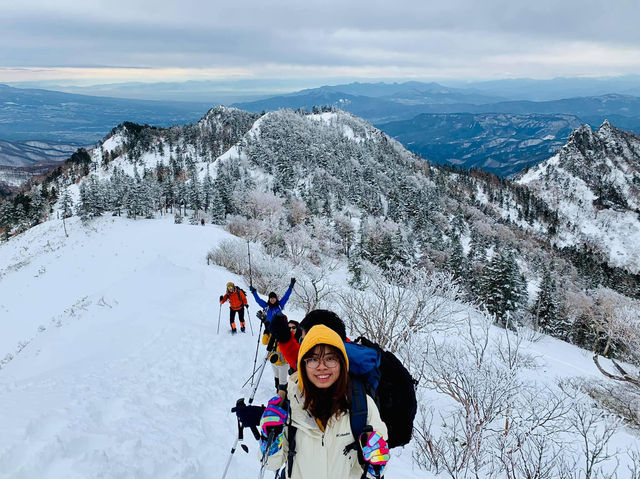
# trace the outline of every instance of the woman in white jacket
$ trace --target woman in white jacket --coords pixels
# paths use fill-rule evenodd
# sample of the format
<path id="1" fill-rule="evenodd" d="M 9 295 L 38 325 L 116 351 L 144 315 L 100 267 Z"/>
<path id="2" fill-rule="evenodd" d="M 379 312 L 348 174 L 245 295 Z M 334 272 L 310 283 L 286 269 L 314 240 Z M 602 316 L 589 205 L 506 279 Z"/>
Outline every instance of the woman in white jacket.
<path id="1" fill-rule="evenodd" d="M 286 477 L 290 479 L 343 479 L 380 478 L 389 457 L 389 451 L 385 439 L 387 429 L 372 398 L 367 396 L 367 425 L 372 426 L 358 438 L 353 437 L 350 421 L 348 359 L 343 342 L 336 332 L 321 324 L 311 328 L 301 344 L 298 359 L 298 371 L 289 378 L 288 408 L 277 396 L 269 402 L 260 422 L 262 433 L 261 448 L 268 456 L 267 469 L 276 470 L 285 465 Z M 289 460 L 290 437 L 295 429 L 295 455 Z M 270 434 L 274 440 L 269 444 L 268 438 Z"/>

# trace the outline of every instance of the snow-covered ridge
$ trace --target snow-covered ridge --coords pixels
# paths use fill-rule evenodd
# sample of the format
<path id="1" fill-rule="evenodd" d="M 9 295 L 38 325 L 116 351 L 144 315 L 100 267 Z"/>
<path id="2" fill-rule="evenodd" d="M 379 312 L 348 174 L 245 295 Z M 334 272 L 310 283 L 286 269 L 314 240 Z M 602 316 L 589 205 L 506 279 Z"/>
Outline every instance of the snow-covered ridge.
<path id="1" fill-rule="evenodd" d="M 6 185 L 10 187 L 18 187 L 22 185 L 32 177 L 32 175 L 25 171 L 20 170 L 16 168 L 10 167 L 0 166 L 0 184 L 4 183 Z"/>

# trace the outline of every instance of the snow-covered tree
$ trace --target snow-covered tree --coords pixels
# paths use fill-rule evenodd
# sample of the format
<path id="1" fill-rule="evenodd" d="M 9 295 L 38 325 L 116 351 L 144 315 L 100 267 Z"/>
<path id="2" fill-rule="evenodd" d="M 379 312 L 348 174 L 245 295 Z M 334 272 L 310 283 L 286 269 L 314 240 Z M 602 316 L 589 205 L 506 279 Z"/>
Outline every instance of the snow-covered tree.
<path id="1" fill-rule="evenodd" d="M 450 254 L 447 264 L 447 269 L 453 274 L 456 279 L 463 280 L 469 277 L 468 273 L 467 262 L 459 235 L 456 235 L 451 239 Z"/>
<path id="2" fill-rule="evenodd" d="M 0 227 L 3 231 L 2 236 L 3 240 L 8 240 L 10 232 L 16 222 L 15 210 L 11 202 L 5 199 L 0 206 Z"/>
<path id="3" fill-rule="evenodd" d="M 481 279 L 481 293 L 483 302 L 489 312 L 494 315 L 498 324 L 505 327 L 513 327 L 512 321 L 514 312 L 523 305 L 526 299 L 526 287 L 514 255 L 513 251 L 497 252 L 483 271 Z"/>
<path id="4" fill-rule="evenodd" d="M 67 187 L 65 187 L 61 198 L 61 210 L 63 218 L 68 218 L 72 216 L 73 212 L 73 201 Z"/>
<path id="5" fill-rule="evenodd" d="M 533 308 L 533 314 L 536 319 L 536 323 L 539 328 L 546 333 L 562 339 L 568 339 L 570 333 L 571 325 L 568 319 L 559 288 L 557 279 L 553 267 L 543 267 L 543 273 L 540 285 L 540 290 Z"/>
<path id="6" fill-rule="evenodd" d="M 41 218 L 45 211 L 45 202 L 43 198 L 42 194 L 39 188 L 35 188 L 35 189 L 31 195 L 31 201 L 30 206 L 29 217 L 30 225 L 35 225 L 39 223 Z"/>

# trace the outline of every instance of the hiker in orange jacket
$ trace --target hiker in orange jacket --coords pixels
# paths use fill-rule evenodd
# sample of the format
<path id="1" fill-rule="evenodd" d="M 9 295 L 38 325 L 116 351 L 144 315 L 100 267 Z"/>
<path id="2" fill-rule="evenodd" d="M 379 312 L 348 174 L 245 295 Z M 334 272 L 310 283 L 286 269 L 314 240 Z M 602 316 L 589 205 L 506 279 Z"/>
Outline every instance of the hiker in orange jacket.
<path id="1" fill-rule="evenodd" d="M 222 304 L 229 300 L 230 310 L 230 322 L 232 334 L 236 334 L 235 315 L 238 314 L 241 328 L 240 328 L 243 333 L 245 332 L 244 310 L 245 306 L 248 310 L 249 307 L 245 293 L 241 288 L 235 286 L 233 282 L 227 282 L 227 290 L 226 294 L 220 296 L 220 304 Z"/>

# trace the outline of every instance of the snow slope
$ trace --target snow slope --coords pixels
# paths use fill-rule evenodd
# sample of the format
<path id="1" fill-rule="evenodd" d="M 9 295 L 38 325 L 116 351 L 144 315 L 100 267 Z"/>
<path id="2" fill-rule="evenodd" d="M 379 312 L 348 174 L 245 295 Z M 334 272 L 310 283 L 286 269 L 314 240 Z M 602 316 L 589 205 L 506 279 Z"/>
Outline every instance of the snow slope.
<path id="1" fill-rule="evenodd" d="M 228 234 L 216 226 L 175 225 L 169 216 L 156 220 L 132 220 L 110 217 L 98 218 L 86 228 L 75 218 L 67 219 L 69 238 L 64 237 L 61 221 L 48 221 L 0 246 L 0 466 L 1 478 L 75 479 L 102 478 L 220 478 L 237 430 L 230 410 L 238 397 L 248 397 L 249 390 L 240 388 L 252 369 L 257 337 L 247 334 L 228 335 L 228 307 L 223 306 L 219 336 L 216 332 L 219 296 L 230 279 L 248 289 L 241 279 L 219 267 L 206 265 L 205 254 Z M 234 479 L 258 476 L 257 445 L 249 432 L 245 438 L 251 453 L 236 450 L 228 477 Z M 423 471 L 412 472 L 410 450 L 396 451 L 388 479 L 432 477 Z M 272 394 L 272 373 L 266 370 L 255 400 L 263 404 Z M 257 335 L 256 306 L 250 297 L 251 321 Z M 300 320 L 303 312 L 291 310 L 288 315 Z"/>

